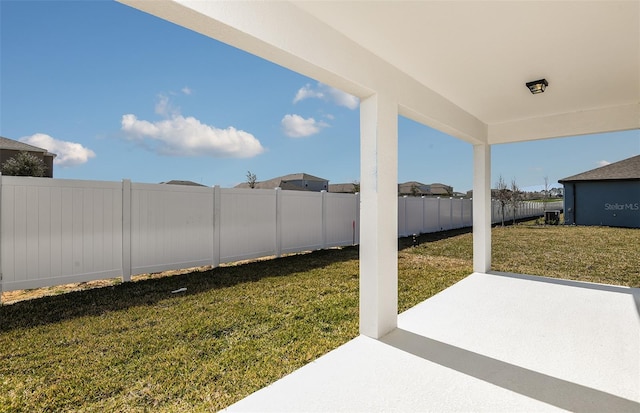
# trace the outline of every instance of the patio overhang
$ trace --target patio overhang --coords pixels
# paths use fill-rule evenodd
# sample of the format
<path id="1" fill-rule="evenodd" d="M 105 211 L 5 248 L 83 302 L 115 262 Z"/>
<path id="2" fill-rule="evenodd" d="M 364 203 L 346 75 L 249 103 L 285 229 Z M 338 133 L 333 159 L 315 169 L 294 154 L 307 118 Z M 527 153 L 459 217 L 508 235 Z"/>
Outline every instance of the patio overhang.
<path id="1" fill-rule="evenodd" d="M 485 275 L 491 268 L 491 234 L 490 209 L 491 145 L 577 135 L 640 129 L 640 1 L 540 1 L 518 2 L 490 1 L 359 2 L 351 1 L 263 1 L 117 0 L 125 4 L 203 34 L 361 98 L 361 163 L 360 332 L 376 340 L 396 330 L 397 324 L 397 115 L 405 116 L 474 145 L 474 181 L 473 230 L 474 272 Z M 525 83 L 545 77 L 549 84 L 544 93 L 532 95 Z"/>
<path id="2" fill-rule="evenodd" d="M 399 114 L 474 144 L 484 143 L 493 144 L 640 128 L 640 1 L 509 2 L 491 1 L 457 2 L 410 2 L 276 1 L 258 2 L 167 0 L 118 0 L 126 4 L 223 42 L 362 98 L 381 92 L 398 103 Z M 551 83 L 544 94 L 532 97 L 524 83 L 545 76 Z"/>

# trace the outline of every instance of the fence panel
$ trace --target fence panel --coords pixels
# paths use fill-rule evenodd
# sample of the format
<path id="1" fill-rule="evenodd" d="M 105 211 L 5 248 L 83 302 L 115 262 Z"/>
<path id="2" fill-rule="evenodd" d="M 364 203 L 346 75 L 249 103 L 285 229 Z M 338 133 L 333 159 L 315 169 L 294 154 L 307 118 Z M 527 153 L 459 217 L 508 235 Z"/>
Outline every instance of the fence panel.
<path id="1" fill-rule="evenodd" d="M 462 227 L 463 209 L 463 203 L 461 199 L 451 199 L 452 204 L 451 207 L 451 221 L 452 229 L 457 229 Z"/>
<path id="2" fill-rule="evenodd" d="M 280 229 L 281 251 L 285 253 L 320 249 L 323 244 L 323 221 L 322 200 L 323 194 L 319 192 L 293 191 L 280 191 L 279 196 L 281 196 L 280 211 Z"/>
<path id="3" fill-rule="evenodd" d="M 439 210 L 440 200 L 439 198 L 428 198 L 423 198 L 424 203 L 423 216 L 424 223 L 423 232 L 428 233 L 440 231 L 440 214 Z"/>
<path id="4" fill-rule="evenodd" d="M 473 223 L 472 216 L 472 200 L 468 199 L 463 199 L 461 200 L 462 204 L 462 210 L 463 208 L 462 218 L 462 227 L 472 227 Z"/>
<path id="5" fill-rule="evenodd" d="M 48 178 L 16 177 L 1 177 L 1 194 L 2 206 L 0 215 L 1 241 L 1 269 L 3 276 L 2 287 L 4 291 L 33 288 L 115 277 L 122 273 L 122 240 L 121 221 L 122 217 L 121 204 L 122 192 L 120 183 L 70 180 L 55 180 Z"/>
<path id="6" fill-rule="evenodd" d="M 338 246 L 353 245 L 358 242 L 357 223 L 357 210 L 359 207 L 358 196 L 354 194 L 325 193 L 325 247 L 333 247 Z"/>
<path id="7" fill-rule="evenodd" d="M 397 218 L 397 228 L 399 236 L 407 236 L 407 231 L 405 227 L 406 225 L 406 205 L 408 197 L 404 196 L 402 197 L 398 197 Z"/>
<path id="8" fill-rule="evenodd" d="M 213 236 L 213 193 L 211 188 L 190 186 L 131 183 L 131 270 L 133 274 L 154 272 L 207 265 L 212 264 Z"/>
<path id="9" fill-rule="evenodd" d="M 120 182 L 105 182 L 0 176 L 0 266 L 3 276 L 0 289 L 4 291 L 102 279 L 121 275 L 127 281 L 134 274 L 223 263 L 292 252 L 359 243 L 359 195 L 345 194 L 249 189 L 229 189 Z M 402 236 L 472 226 L 472 201 L 464 199 L 398 197 L 398 235 Z M 519 218 L 542 216 L 545 210 L 563 209 L 562 201 L 554 203 L 525 202 L 516 210 Z M 499 223 L 503 220 L 500 204 L 494 201 L 491 205 L 492 223 Z M 512 208 L 505 207 L 505 222 L 513 219 Z"/>
<path id="10" fill-rule="evenodd" d="M 403 196 L 404 197 L 398 197 L 397 222 L 398 220 L 398 236 L 402 237 L 423 232 L 422 231 L 422 198 Z"/>
<path id="11" fill-rule="evenodd" d="M 453 200 L 449 198 L 439 198 L 440 203 L 439 214 L 440 230 L 449 230 L 453 228 L 452 221 L 452 210 Z"/>
<path id="12" fill-rule="evenodd" d="M 233 189 L 220 189 L 221 196 L 220 209 L 220 259 L 221 263 L 274 255 L 276 254 L 276 191 L 264 189 Z"/>

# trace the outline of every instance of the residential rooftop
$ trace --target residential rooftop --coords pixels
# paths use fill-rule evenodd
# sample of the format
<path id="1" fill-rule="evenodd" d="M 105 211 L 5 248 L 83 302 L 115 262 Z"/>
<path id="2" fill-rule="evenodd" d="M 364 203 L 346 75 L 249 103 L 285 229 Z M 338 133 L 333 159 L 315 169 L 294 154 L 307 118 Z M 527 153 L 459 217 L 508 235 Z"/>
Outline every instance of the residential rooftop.
<path id="1" fill-rule="evenodd" d="M 575 175 L 557 181 L 560 183 L 576 181 L 588 181 L 611 180 L 640 180 L 640 155 L 632 157 Z"/>

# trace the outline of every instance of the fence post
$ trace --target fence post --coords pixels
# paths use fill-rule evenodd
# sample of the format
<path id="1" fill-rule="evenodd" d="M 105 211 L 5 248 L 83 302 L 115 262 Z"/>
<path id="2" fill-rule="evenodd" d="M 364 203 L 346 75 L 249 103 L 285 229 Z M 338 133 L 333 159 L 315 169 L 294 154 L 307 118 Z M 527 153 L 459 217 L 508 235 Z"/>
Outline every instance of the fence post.
<path id="1" fill-rule="evenodd" d="M 123 282 L 131 281 L 131 232 L 131 200 L 132 196 L 131 191 L 131 180 L 127 179 L 123 179 L 122 184 L 122 274 Z"/>
<path id="2" fill-rule="evenodd" d="M 215 185 L 213 188 L 213 238 L 212 265 L 213 268 L 220 266 L 221 228 L 221 190 L 219 185 Z"/>
<path id="3" fill-rule="evenodd" d="M 321 194 L 321 220 L 322 218 L 321 227 L 321 232 L 322 230 L 321 237 L 322 237 L 321 242 L 321 249 L 326 249 L 327 241 L 327 210 L 326 203 L 327 191 L 322 189 Z"/>
<path id="4" fill-rule="evenodd" d="M 275 254 L 277 258 L 281 257 L 282 251 L 282 216 L 281 205 L 282 201 L 281 196 L 281 190 L 280 186 L 275 188 L 276 218 L 276 231 L 275 238 L 276 236 Z"/>

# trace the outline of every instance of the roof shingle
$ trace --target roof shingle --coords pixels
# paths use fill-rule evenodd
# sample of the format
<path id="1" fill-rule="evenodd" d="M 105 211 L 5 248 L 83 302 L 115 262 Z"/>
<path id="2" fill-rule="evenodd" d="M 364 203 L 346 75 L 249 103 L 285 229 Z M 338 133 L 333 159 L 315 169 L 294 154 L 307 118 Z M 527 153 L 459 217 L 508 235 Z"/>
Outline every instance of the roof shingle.
<path id="1" fill-rule="evenodd" d="M 558 181 L 560 183 L 576 181 L 589 181 L 612 180 L 640 180 L 640 154 L 620 161 L 565 178 Z"/>
<path id="2" fill-rule="evenodd" d="M 35 152 L 48 153 L 46 149 L 41 148 L 21 142 L 0 136 L 0 149 L 5 149 L 19 151 Z"/>

